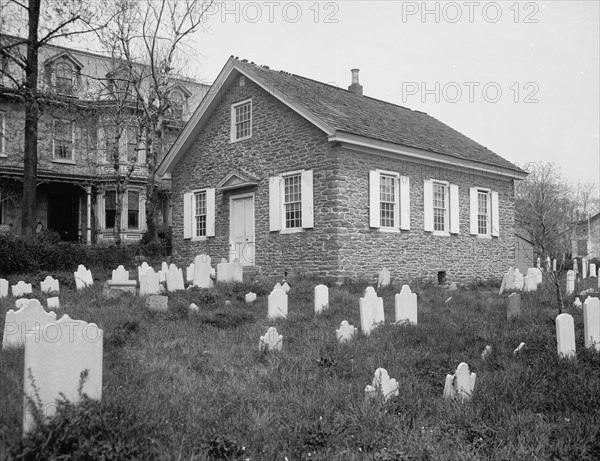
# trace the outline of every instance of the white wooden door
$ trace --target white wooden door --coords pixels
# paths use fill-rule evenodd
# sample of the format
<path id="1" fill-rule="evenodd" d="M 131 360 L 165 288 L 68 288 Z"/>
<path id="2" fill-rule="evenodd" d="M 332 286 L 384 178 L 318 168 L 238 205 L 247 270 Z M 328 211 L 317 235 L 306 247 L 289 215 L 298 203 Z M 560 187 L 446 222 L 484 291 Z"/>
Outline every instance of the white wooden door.
<path id="1" fill-rule="evenodd" d="M 254 223 L 254 195 L 233 196 L 230 201 L 230 262 L 239 262 L 244 266 L 254 266 L 255 262 L 255 246 Z"/>

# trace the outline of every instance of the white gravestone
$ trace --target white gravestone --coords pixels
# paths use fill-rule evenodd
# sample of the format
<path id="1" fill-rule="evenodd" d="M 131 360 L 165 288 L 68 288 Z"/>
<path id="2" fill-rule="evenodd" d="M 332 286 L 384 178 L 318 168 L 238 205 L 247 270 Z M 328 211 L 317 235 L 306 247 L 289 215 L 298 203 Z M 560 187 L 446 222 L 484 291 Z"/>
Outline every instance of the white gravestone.
<path id="1" fill-rule="evenodd" d="M 188 284 L 192 284 L 193 283 L 194 275 L 194 269 L 195 271 L 194 263 L 191 263 L 186 269 L 186 281 Z"/>
<path id="2" fill-rule="evenodd" d="M 513 351 L 513 355 L 515 355 L 519 353 L 525 346 L 525 343 L 523 342 L 521 342 L 517 348 Z"/>
<path id="3" fill-rule="evenodd" d="M 575 271 L 571 270 L 567 270 L 566 283 L 566 295 L 568 295 L 574 292 L 575 288 L 575 278 L 576 276 Z"/>
<path id="4" fill-rule="evenodd" d="M 51 298 L 47 298 L 47 307 L 50 309 L 58 309 L 60 308 L 59 297 L 49 297 Z"/>
<path id="5" fill-rule="evenodd" d="M 117 283 L 124 282 L 128 282 L 129 280 L 129 272 L 125 269 L 123 265 L 119 265 L 117 269 L 112 271 L 112 276 L 110 282 Z"/>
<path id="6" fill-rule="evenodd" d="M 137 281 L 129 279 L 129 271 L 125 270 L 124 266 L 119 265 L 117 269 L 112 271 L 112 275 L 111 279 L 107 281 L 104 292 L 106 296 L 117 296 L 125 292 L 126 292 L 136 295 Z"/>
<path id="7" fill-rule="evenodd" d="M 380 272 L 378 276 L 378 288 L 383 288 L 389 286 L 391 278 L 390 272 L 387 268 L 383 268 Z"/>
<path id="8" fill-rule="evenodd" d="M 45 325 L 39 331 L 27 334 L 25 343 L 24 366 L 24 397 L 23 433 L 27 433 L 34 425 L 32 410 L 28 398 L 35 402 L 39 398 L 45 417 L 50 417 L 54 414 L 56 401 L 62 397 L 76 404 L 80 398 L 79 391 L 82 373 L 88 374 L 81 387 L 81 393 L 93 399 L 100 400 L 102 392 L 103 354 L 103 331 L 95 324 L 71 319 L 67 314 L 59 320 Z"/>
<path id="9" fill-rule="evenodd" d="M 587 259 L 583 258 L 582 261 L 582 279 L 586 279 L 587 277 L 587 266 L 588 262 Z"/>
<path id="10" fill-rule="evenodd" d="M 278 283 L 268 297 L 268 319 L 283 318 L 287 318 L 288 312 L 288 295 Z"/>
<path id="11" fill-rule="evenodd" d="M 487 345 L 481 354 L 481 359 L 484 360 L 485 360 L 491 355 L 492 351 L 492 347 L 489 345 Z"/>
<path id="12" fill-rule="evenodd" d="M 20 281 L 15 285 L 11 285 L 12 291 L 12 296 L 15 297 L 20 297 L 26 294 L 31 294 L 32 292 L 32 284 L 30 283 L 25 283 L 24 281 Z"/>
<path id="13" fill-rule="evenodd" d="M 574 358 L 576 354 L 575 338 L 574 321 L 571 315 L 566 313 L 562 313 L 557 316 L 555 321 L 556 325 L 557 349 L 559 357 L 566 358 Z"/>
<path id="14" fill-rule="evenodd" d="M 448 291 L 455 291 L 459 288 L 458 287 L 456 282 L 451 282 L 451 283 L 448 289 L 450 290 Z"/>
<path id="15" fill-rule="evenodd" d="M 243 266 L 239 263 L 235 262 L 229 263 L 223 258 L 220 263 L 217 264 L 217 282 L 243 282 Z"/>
<path id="16" fill-rule="evenodd" d="M 556 259 L 553 259 L 552 267 L 552 271 L 555 272 L 557 271 L 557 263 Z"/>
<path id="17" fill-rule="evenodd" d="M 357 330 L 357 328 L 349 324 L 345 319 L 341 324 L 338 330 L 336 330 L 336 336 L 339 343 L 345 343 L 350 341 L 354 336 Z"/>
<path id="18" fill-rule="evenodd" d="M 510 290 L 514 288 L 515 277 L 514 268 L 510 267 L 506 274 L 504 275 L 501 286 L 498 294 L 502 294 L 505 290 Z"/>
<path id="19" fill-rule="evenodd" d="M 402 287 L 401 291 L 395 295 L 395 319 L 396 323 L 406 323 L 416 325 L 417 323 L 417 294 L 412 292 L 409 286 L 405 284 Z"/>
<path id="20" fill-rule="evenodd" d="M 534 268 L 533 272 L 535 275 L 537 284 L 541 284 L 543 281 L 543 274 L 540 268 Z"/>
<path id="21" fill-rule="evenodd" d="M 377 293 L 373 287 L 369 286 L 365 291 L 364 297 L 359 299 L 359 305 L 361 321 L 361 329 L 364 335 L 370 335 L 373 328 L 380 324 L 384 324 L 384 312 L 383 301 L 381 297 L 377 297 Z"/>
<path id="22" fill-rule="evenodd" d="M 266 351 L 276 350 L 281 351 L 283 342 L 283 336 L 279 335 L 275 327 L 270 327 L 267 331 L 265 335 L 261 336 L 259 342 L 259 351 L 268 350 Z"/>
<path id="23" fill-rule="evenodd" d="M 141 282 L 142 275 L 144 275 L 150 268 L 150 267 L 147 262 L 143 262 L 137 269 L 138 273 L 138 281 Z"/>
<path id="24" fill-rule="evenodd" d="M 188 311 L 191 313 L 198 313 L 200 309 L 199 308 L 195 303 L 191 303 L 188 307 Z"/>
<path id="25" fill-rule="evenodd" d="M 507 320 L 509 320 L 514 317 L 519 317 L 521 313 L 521 295 L 518 293 L 513 293 L 508 296 L 508 304 L 506 312 Z"/>
<path id="26" fill-rule="evenodd" d="M 469 368 L 467 363 L 463 362 L 458 365 L 455 373 L 452 375 L 447 375 L 443 394 L 444 398 L 459 398 L 463 400 L 467 400 L 471 398 L 474 389 L 476 378 L 476 373 L 470 373 Z"/>
<path id="27" fill-rule="evenodd" d="M 589 276 L 591 277 L 595 277 L 597 276 L 597 272 L 596 265 L 595 263 L 590 263 L 589 268 Z"/>
<path id="28" fill-rule="evenodd" d="M 0 299 L 1 299 L 8 296 L 8 290 L 9 284 L 8 280 L 0 278 Z"/>
<path id="29" fill-rule="evenodd" d="M 541 268 L 541 261 L 540 257 L 537 258 L 537 262 L 536 266 L 537 268 Z"/>
<path id="30" fill-rule="evenodd" d="M 587 348 L 594 347 L 596 351 L 600 352 L 600 299 L 597 297 L 588 297 L 585 301 L 583 306 L 584 326 L 584 331 L 585 347 Z"/>
<path id="31" fill-rule="evenodd" d="M 77 270 L 74 274 L 75 281 L 77 290 L 79 290 L 89 286 L 93 285 L 93 280 L 91 271 L 86 269 L 84 265 L 79 265 Z"/>
<path id="32" fill-rule="evenodd" d="M 573 270 L 576 276 L 577 276 L 578 272 L 578 263 L 577 258 L 574 258 L 573 261 Z"/>
<path id="33" fill-rule="evenodd" d="M 518 268 L 515 268 L 514 275 L 515 275 L 514 288 L 517 290 L 523 290 L 524 284 L 524 277 L 523 275 Z"/>
<path id="34" fill-rule="evenodd" d="M 212 270 L 211 263 L 211 258 L 207 255 L 203 254 L 197 256 L 194 260 L 194 272 L 193 285 L 202 288 L 211 288 L 215 285 L 211 277 Z"/>
<path id="35" fill-rule="evenodd" d="M 245 295 L 245 301 L 248 305 L 249 304 L 253 302 L 256 301 L 257 297 L 256 293 L 250 292 Z"/>
<path id="36" fill-rule="evenodd" d="M 15 305 L 16 309 L 20 309 L 28 304 L 32 299 L 33 298 L 20 298 L 15 300 Z"/>
<path id="37" fill-rule="evenodd" d="M 327 286 L 322 284 L 314 286 L 314 309 L 315 313 L 320 313 L 323 309 L 327 309 L 329 302 L 329 291 Z"/>
<path id="38" fill-rule="evenodd" d="M 527 273 L 526 277 L 525 278 L 525 290 L 528 291 L 536 291 L 537 289 L 538 282 L 537 281 L 537 272 L 536 274 L 537 269 L 531 268 L 530 268 Z"/>
<path id="39" fill-rule="evenodd" d="M 160 290 L 159 281 L 159 277 L 152 267 L 149 267 L 147 271 L 141 275 L 140 282 L 140 288 L 139 295 L 142 296 L 150 295 L 159 294 Z"/>
<path id="40" fill-rule="evenodd" d="M 167 284 L 166 283 L 166 276 L 169 270 L 169 266 L 166 262 L 162 262 L 161 267 L 161 268 L 158 272 L 159 279 L 159 283 Z"/>
<path id="41" fill-rule="evenodd" d="M 546 259 L 546 269 L 549 273 L 551 270 L 551 260 L 549 256 Z"/>
<path id="42" fill-rule="evenodd" d="M 53 293 L 51 292 L 59 293 L 59 281 L 51 276 L 48 276 L 41 282 L 40 287 L 42 292 L 47 293 Z"/>
<path id="43" fill-rule="evenodd" d="M 178 290 L 185 290 L 183 275 L 181 268 L 178 268 L 175 264 L 171 264 L 168 271 L 166 275 L 166 279 L 167 291 L 172 292 Z"/>
<path id="44" fill-rule="evenodd" d="M 390 379 L 388 372 L 383 368 L 379 368 L 375 371 L 372 385 L 365 386 L 365 397 L 367 400 L 374 399 L 382 399 L 386 401 L 390 398 L 399 395 L 399 387 L 397 381 L 394 379 Z"/>
<path id="45" fill-rule="evenodd" d="M 2 344 L 2 349 L 20 347 L 24 346 L 26 334 L 33 331 L 37 328 L 40 328 L 46 324 L 56 320 L 56 314 L 53 312 L 46 312 L 37 299 L 31 299 L 23 306 L 15 312 L 12 308 L 6 313 Z"/>
<path id="46" fill-rule="evenodd" d="M 282 286 L 282 289 L 287 293 L 285 294 L 289 293 L 290 289 L 290 287 L 288 283 L 286 282 L 284 282 Z"/>
<path id="47" fill-rule="evenodd" d="M 575 308 L 582 308 L 582 304 L 579 297 L 576 297 L 573 304 Z"/>

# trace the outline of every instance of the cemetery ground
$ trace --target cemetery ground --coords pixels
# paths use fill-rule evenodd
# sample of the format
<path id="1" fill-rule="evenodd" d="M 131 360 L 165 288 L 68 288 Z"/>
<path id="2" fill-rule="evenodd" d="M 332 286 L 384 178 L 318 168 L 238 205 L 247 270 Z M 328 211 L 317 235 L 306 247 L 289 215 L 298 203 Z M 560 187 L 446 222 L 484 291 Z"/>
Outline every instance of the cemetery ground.
<path id="1" fill-rule="evenodd" d="M 520 460 L 600 460 L 600 354 L 584 348 L 582 310 L 573 307 L 574 294 L 568 298 L 566 311 L 575 318 L 577 355 L 575 360 L 562 359 L 557 356 L 555 294 L 546 283 L 533 293 L 522 293 L 522 315 L 506 321 L 507 294 L 498 295 L 498 286 L 480 285 L 452 291 L 425 283 L 410 284 L 418 296 L 418 326 L 394 326 L 394 294 L 401 290 L 397 284 L 378 290 L 384 301 L 386 323 L 365 337 L 359 331 L 348 344 L 338 344 L 335 332 L 343 319 L 360 327 L 358 301 L 368 283 L 357 282 L 329 289 L 329 308 L 315 316 L 313 302 L 314 279 L 291 282 L 288 319 L 267 320 L 267 296 L 277 280 L 219 285 L 214 290 L 193 289 L 171 293 L 166 314 L 147 310 L 142 299 L 128 294 L 110 300 L 102 296 L 102 284 L 111 274 L 94 271 L 95 285 L 76 292 L 67 272 L 61 277 L 60 314 L 95 323 L 104 330 L 103 400 L 62 406 L 53 421 L 22 440 L 23 349 L 0 351 L 0 457 L 5 459 L 282 460 L 310 459 L 333 460 Z M 477 376 L 471 401 L 443 399 L 445 375 L 452 373 L 464 361 Z M 399 395 L 384 401 L 365 401 L 364 389 L 380 366 L 399 382 Z M 272 325 L 284 336 L 282 351 L 259 352 L 259 338 Z M 14 298 L 0 299 L 0 315 L 14 307 Z M 257 301 L 247 306 L 243 298 L 249 290 L 258 293 Z M 578 285 L 577 291 L 598 285 L 595 278 Z M 11 284 L 21 279 L 39 283 L 38 277 L 13 276 Z M 187 313 L 191 301 L 200 307 L 199 313 Z M 493 346 L 491 354 L 483 360 L 481 354 L 487 345 Z M 45 304 L 46 297 L 37 290 L 33 294 Z M 523 341 L 526 345 L 518 354 L 512 352 Z"/>

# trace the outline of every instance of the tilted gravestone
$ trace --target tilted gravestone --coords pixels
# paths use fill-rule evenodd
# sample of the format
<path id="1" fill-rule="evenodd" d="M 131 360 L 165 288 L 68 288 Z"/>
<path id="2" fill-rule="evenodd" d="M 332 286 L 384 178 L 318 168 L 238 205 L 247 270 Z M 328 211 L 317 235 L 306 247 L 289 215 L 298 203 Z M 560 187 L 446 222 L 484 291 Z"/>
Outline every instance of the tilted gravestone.
<path id="1" fill-rule="evenodd" d="M 256 293 L 250 292 L 245 295 L 245 301 L 248 305 L 249 304 L 253 302 L 256 301 L 257 297 Z"/>
<path id="2" fill-rule="evenodd" d="M 513 352 L 513 355 L 515 355 L 519 353 L 525 346 L 525 343 L 523 342 L 521 342 L 518 346 Z"/>
<path id="3" fill-rule="evenodd" d="M 375 371 L 372 384 L 365 387 L 365 397 L 367 400 L 374 399 L 382 399 L 385 401 L 395 396 L 399 396 L 399 387 L 397 381 L 394 379 L 390 379 L 388 372 L 383 368 L 379 368 Z"/>
<path id="4" fill-rule="evenodd" d="M 531 268 L 530 268 L 527 273 L 525 277 L 525 291 L 537 291 L 538 282 L 537 281 L 537 269 Z"/>
<path id="5" fill-rule="evenodd" d="M 506 316 L 508 320 L 515 317 L 519 317 L 521 313 L 521 295 L 518 293 L 513 293 L 508 296 L 508 303 L 506 311 Z"/>
<path id="6" fill-rule="evenodd" d="M 184 290 L 185 288 L 182 270 L 175 265 L 176 264 L 171 264 L 168 271 L 166 275 L 166 286 L 168 291 L 171 292 L 179 290 Z"/>
<path id="7" fill-rule="evenodd" d="M 416 325 L 417 323 L 417 294 L 412 292 L 409 286 L 405 284 L 402 287 L 401 291 L 395 295 L 395 319 L 396 323 L 406 323 Z"/>
<path id="8" fill-rule="evenodd" d="M 59 297 L 50 297 L 46 299 L 47 303 L 47 307 L 50 309 L 56 309 L 60 308 Z"/>
<path id="9" fill-rule="evenodd" d="M 68 315 L 64 315 L 60 320 L 46 324 L 40 330 L 26 335 L 24 361 L 24 396 L 23 434 L 27 433 L 33 428 L 34 420 L 30 401 L 41 403 L 44 417 L 50 417 L 55 413 L 57 400 L 64 398 L 76 404 L 80 398 L 79 390 L 90 398 L 100 400 L 102 392 L 103 331 L 94 324 L 71 319 Z"/>
<path id="10" fill-rule="evenodd" d="M 361 329 L 364 335 L 370 335 L 373 328 L 380 324 L 384 324 L 384 310 L 382 298 L 377 296 L 375 289 L 370 286 L 365 289 L 364 297 L 359 299 L 359 306 L 361 322 Z"/>
<path id="11" fill-rule="evenodd" d="M 327 286 L 322 284 L 314 286 L 314 309 L 315 313 L 320 313 L 322 310 L 327 308 L 329 304 L 329 291 Z"/>
<path id="12" fill-rule="evenodd" d="M 53 312 L 46 312 L 39 301 L 36 299 L 31 299 L 16 311 L 11 309 L 6 313 L 5 320 L 2 344 L 2 349 L 20 347 L 24 346 L 26 334 L 40 328 L 46 324 L 56 320 L 56 314 Z"/>
<path id="13" fill-rule="evenodd" d="M 145 301 L 146 307 L 150 310 L 164 313 L 168 311 L 168 297 L 163 295 L 155 294 L 146 296 Z"/>
<path id="14" fill-rule="evenodd" d="M 515 268 L 514 275 L 515 273 L 514 289 L 519 290 L 523 290 L 524 284 L 524 277 L 523 275 L 518 268 Z"/>
<path id="15" fill-rule="evenodd" d="M 261 336 L 259 342 L 259 351 L 267 350 L 268 351 L 276 350 L 281 351 L 283 342 L 283 336 L 279 335 L 275 327 L 270 327 L 267 331 L 265 335 Z"/>
<path id="16" fill-rule="evenodd" d="M 236 282 L 243 282 L 243 266 L 239 263 L 235 262 L 229 263 L 223 258 L 220 263 L 217 264 L 217 282 L 227 283 Z"/>
<path id="17" fill-rule="evenodd" d="M 600 299 L 597 297 L 588 297 L 585 301 L 583 306 L 584 324 L 584 329 L 585 347 L 587 348 L 594 347 L 596 351 L 600 352 Z"/>
<path id="18" fill-rule="evenodd" d="M 26 294 L 31 294 L 32 292 L 32 284 L 30 283 L 25 283 L 24 281 L 20 281 L 15 285 L 11 285 L 12 291 L 12 296 L 15 297 L 20 297 L 25 295 Z"/>
<path id="19" fill-rule="evenodd" d="M 53 293 L 51 292 L 59 293 L 59 281 L 51 276 L 47 276 L 40 284 L 40 288 L 42 292 L 47 293 Z"/>
<path id="20" fill-rule="evenodd" d="M 574 321 L 573 318 L 570 314 L 562 313 L 557 316 L 555 321 L 556 325 L 557 349 L 559 357 L 564 358 L 575 358 L 576 354 Z"/>
<path id="21" fill-rule="evenodd" d="M 76 285 L 76 289 L 79 290 L 87 287 L 93 285 L 93 280 L 91 271 L 86 269 L 84 265 L 79 265 L 77 270 L 74 274 L 75 281 Z"/>
<path id="22" fill-rule="evenodd" d="M 566 283 L 566 295 L 568 295 L 574 292 L 575 288 L 575 279 L 576 275 L 575 271 L 571 270 L 567 270 Z"/>
<path id="23" fill-rule="evenodd" d="M 202 254 L 195 257 L 194 262 L 194 270 L 193 285 L 202 288 L 211 288 L 215 285 L 211 277 L 212 268 L 211 265 L 211 259 L 209 255 Z"/>
<path id="24" fill-rule="evenodd" d="M 445 385 L 443 394 L 444 398 L 450 398 L 448 399 L 458 398 L 465 400 L 470 399 L 474 390 L 476 375 L 475 373 L 470 373 L 469 368 L 467 363 L 463 362 L 458 365 L 455 374 L 446 376 Z"/>
<path id="25" fill-rule="evenodd" d="M 268 297 L 268 319 L 283 318 L 287 318 L 288 312 L 288 296 L 280 284 L 276 284 L 276 285 Z"/>
<path id="26" fill-rule="evenodd" d="M 357 328 L 351 325 L 350 325 L 348 321 L 344 320 L 341 324 L 338 330 L 336 330 L 336 336 L 339 343 L 343 343 L 348 342 L 353 338 L 357 330 Z"/>
<path id="27" fill-rule="evenodd" d="M 504 275 L 501 286 L 498 294 L 502 294 L 505 290 L 509 290 L 514 289 L 515 277 L 515 269 L 511 266 L 505 275 Z"/>

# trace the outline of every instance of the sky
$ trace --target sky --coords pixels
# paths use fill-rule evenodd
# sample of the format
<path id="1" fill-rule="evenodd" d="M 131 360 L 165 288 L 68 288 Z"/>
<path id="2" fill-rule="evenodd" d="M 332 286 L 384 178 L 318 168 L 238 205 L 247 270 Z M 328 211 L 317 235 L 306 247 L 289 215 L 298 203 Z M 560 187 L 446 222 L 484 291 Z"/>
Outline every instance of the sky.
<path id="1" fill-rule="evenodd" d="M 194 37 L 194 76 L 206 82 L 214 80 L 230 55 L 345 88 L 350 84 L 352 67 L 360 69 L 360 80 L 365 95 L 428 113 L 529 172 L 540 162 L 554 162 L 569 181 L 600 183 L 600 77 L 599 73 L 600 39 L 600 1 L 499 1 L 431 2 L 390 1 L 345 1 L 283 1 L 221 2 L 208 14 L 205 30 Z"/>

